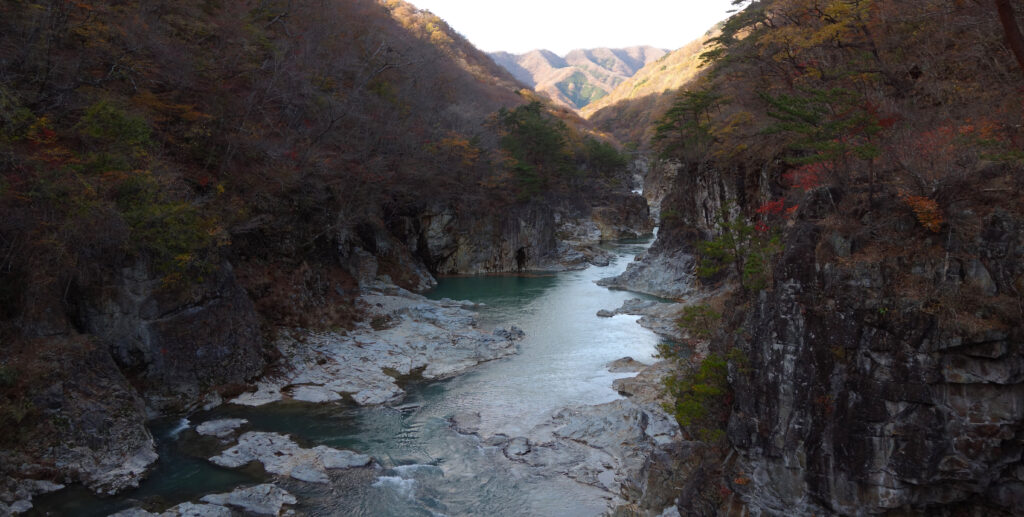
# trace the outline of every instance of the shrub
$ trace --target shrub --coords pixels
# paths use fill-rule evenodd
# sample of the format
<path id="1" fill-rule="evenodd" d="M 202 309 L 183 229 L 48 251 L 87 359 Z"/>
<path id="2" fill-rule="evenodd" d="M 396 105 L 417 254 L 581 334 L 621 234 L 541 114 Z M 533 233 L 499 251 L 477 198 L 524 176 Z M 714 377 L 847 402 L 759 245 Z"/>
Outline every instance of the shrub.
<path id="1" fill-rule="evenodd" d="M 766 288 L 770 280 L 770 258 L 782 250 L 779 234 L 770 231 L 767 226 L 750 224 L 739 215 L 734 217 L 730 215 L 732 206 L 728 204 L 718 212 L 717 221 L 721 232 L 716 236 L 697 245 L 702 259 L 697 269 L 698 276 L 705 278 L 713 276 L 726 269 L 732 268 L 740 280 L 741 287 L 747 290 L 757 291 Z"/>
<path id="2" fill-rule="evenodd" d="M 724 438 L 723 424 L 728 415 L 728 406 L 731 401 L 731 393 L 728 383 L 728 362 L 725 356 L 712 353 L 701 360 L 697 357 L 690 366 L 679 373 L 665 378 L 664 382 L 669 394 L 675 399 L 674 403 L 666 408 L 688 434 L 708 443 L 715 443 Z"/>
<path id="3" fill-rule="evenodd" d="M 186 202 L 167 199 L 162 193 L 156 180 L 147 172 L 133 174 L 123 181 L 116 190 L 117 206 L 130 230 L 129 246 L 133 252 L 143 254 L 150 258 L 155 269 L 165 275 L 164 281 L 168 284 L 188 283 L 201 280 L 216 267 L 216 248 L 227 243 L 225 236 L 214 220 L 203 216 L 196 207 Z"/>

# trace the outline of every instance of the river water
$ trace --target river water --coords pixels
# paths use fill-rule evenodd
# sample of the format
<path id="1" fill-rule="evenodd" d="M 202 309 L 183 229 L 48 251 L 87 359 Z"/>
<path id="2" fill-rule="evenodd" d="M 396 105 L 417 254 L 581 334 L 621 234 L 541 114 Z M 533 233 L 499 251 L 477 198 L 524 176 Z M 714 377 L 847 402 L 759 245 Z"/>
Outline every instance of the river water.
<path id="1" fill-rule="evenodd" d="M 287 433 L 303 446 L 325 445 L 372 455 L 383 469 L 362 469 L 332 474 L 332 484 L 322 485 L 287 480 L 277 483 L 298 497 L 297 514 L 308 515 L 395 516 L 593 516 L 605 511 L 604 493 L 564 477 L 537 473 L 505 459 L 500 448 L 483 446 L 479 437 L 459 434 L 451 430 L 448 419 L 459 412 L 480 413 L 482 437 L 499 433 L 515 438 L 543 421 L 550 411 L 568 405 L 587 405 L 608 402 L 620 396 L 610 388 L 614 379 L 632 374 L 611 374 L 604 365 L 625 355 L 650 364 L 659 338 L 636 323 L 637 316 L 596 317 L 598 309 L 613 309 L 637 294 L 600 288 L 594 281 L 621 273 L 632 258 L 649 246 L 649 241 L 614 244 L 615 261 L 606 267 L 546 275 L 443 278 L 429 297 L 459 299 L 482 303 L 479 318 L 481 328 L 515 325 L 526 331 L 518 355 L 485 364 L 450 380 L 409 384 L 407 398 L 396 407 L 357 408 L 345 405 L 284 402 L 256 408 L 229 405 L 189 417 L 189 421 L 157 422 L 153 428 L 161 458 L 154 472 L 137 489 L 113 498 L 99 499 L 81 488 L 71 488 L 37 500 L 35 515 L 104 516 L 127 507 L 171 505 L 268 479 L 261 471 L 222 469 L 203 459 L 214 454 L 197 445 L 190 427 L 209 419 L 232 417 L 248 418 L 252 430 Z"/>

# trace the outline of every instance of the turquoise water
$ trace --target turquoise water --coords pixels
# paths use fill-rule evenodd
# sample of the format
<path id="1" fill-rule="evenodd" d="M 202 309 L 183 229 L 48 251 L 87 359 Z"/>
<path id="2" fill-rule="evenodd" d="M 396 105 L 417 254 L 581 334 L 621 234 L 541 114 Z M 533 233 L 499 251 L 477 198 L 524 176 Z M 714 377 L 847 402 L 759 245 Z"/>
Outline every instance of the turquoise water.
<path id="1" fill-rule="evenodd" d="M 408 397 L 396 407 L 357 408 L 340 404 L 318 405 L 288 402 L 257 408 L 225 406 L 211 412 L 189 415 L 191 425 L 213 418 L 238 417 L 249 419 L 251 429 L 287 433 L 304 446 L 321 444 L 370 454 L 382 468 L 332 473 L 332 483 L 325 486 L 286 480 L 279 484 L 300 498 L 294 510 L 301 515 L 401 516 L 466 515 L 521 516 L 535 515 L 590 516 L 604 512 L 602 492 L 560 476 L 539 474 L 506 460 L 498 447 L 483 447 L 478 437 L 457 434 L 450 429 L 447 419 L 459 412 L 480 413 L 483 436 L 499 433 L 517 437 L 543 421 L 550 411 L 568 405 L 599 404 L 619 397 L 611 388 L 612 380 L 629 374 L 610 374 L 604 365 L 624 356 L 651 363 L 658 337 L 635 323 L 636 316 L 596 317 L 598 309 L 613 309 L 636 294 L 599 288 L 593 281 L 617 274 L 647 245 L 646 241 L 615 245 L 616 260 L 608 267 L 545 275 L 444 278 L 429 297 L 469 300 L 480 304 L 481 327 L 516 325 L 526 332 L 518 355 L 484 364 L 454 379 L 407 385 Z M 98 516 L 143 503 L 159 508 L 267 479 L 260 471 L 240 472 L 216 467 L 204 459 L 213 454 L 196 446 L 190 428 L 174 435 L 178 422 L 166 422 L 153 430 L 160 438 L 160 464 L 139 489 L 112 499 L 100 500 L 81 489 L 68 490 L 39 500 L 36 514 Z"/>

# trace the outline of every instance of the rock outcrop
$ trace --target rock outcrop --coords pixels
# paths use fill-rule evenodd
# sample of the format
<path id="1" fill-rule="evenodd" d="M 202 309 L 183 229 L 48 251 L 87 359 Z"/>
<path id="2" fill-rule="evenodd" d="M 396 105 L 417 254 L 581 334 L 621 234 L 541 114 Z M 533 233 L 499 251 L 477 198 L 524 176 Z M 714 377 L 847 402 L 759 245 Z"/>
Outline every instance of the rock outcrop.
<path id="1" fill-rule="evenodd" d="M 695 265 L 693 256 L 684 251 L 663 251 L 660 247 L 652 249 L 637 257 L 635 261 L 627 265 L 626 271 L 615 277 L 601 279 L 597 283 L 601 286 L 638 292 L 671 299 L 680 299 L 694 293 Z"/>
<path id="2" fill-rule="evenodd" d="M 137 380 L 151 410 L 158 412 L 186 409 L 198 402 L 202 393 L 217 385 L 243 383 L 259 374 L 266 363 L 262 353 L 263 340 L 256 311 L 246 292 L 237 284 L 231 267 L 226 263 L 205 281 L 184 289 L 169 289 L 141 263 L 125 269 L 107 285 L 80 294 L 78 325 L 108 346 L 119 367 Z"/>
<path id="3" fill-rule="evenodd" d="M 300 447 L 288 437 L 274 433 L 260 432 L 248 432 L 239 437 L 238 444 L 209 459 L 213 464 L 229 468 L 239 468 L 251 462 L 260 462 L 266 472 L 312 483 L 327 483 L 329 479 L 327 470 L 361 467 L 369 464 L 372 460 L 369 456 L 323 446 L 306 449 Z"/>
<path id="4" fill-rule="evenodd" d="M 315 333 L 299 329 L 284 333 L 277 343 L 283 358 L 277 373 L 259 380 L 257 392 L 244 394 L 231 401 L 236 404 L 261 405 L 287 397 L 308 402 L 325 402 L 349 398 L 361 406 L 398 402 L 404 395 L 396 377 L 418 376 L 428 379 L 438 379 L 452 376 L 480 363 L 516 353 L 516 342 L 523 334 L 517 329 L 499 329 L 492 333 L 486 333 L 476 328 L 475 313 L 462 308 L 463 302 L 435 302 L 413 293 L 394 287 L 385 293 L 365 294 L 359 298 L 359 304 L 366 312 L 368 320 L 349 333 Z"/>
<path id="5" fill-rule="evenodd" d="M 431 270 L 441 274 L 508 272 L 528 270 L 561 270 L 585 267 L 588 263 L 607 264 L 607 253 L 593 247 L 600 242 L 639 236 L 650 232 L 653 227 L 646 204 L 639 195 L 625 194 L 612 194 L 590 206 L 566 201 L 548 204 L 533 203 L 467 218 L 448 206 L 426 211 L 412 226 L 421 228 L 420 232 L 409 239 L 411 247 L 424 258 Z"/>
<path id="6" fill-rule="evenodd" d="M 0 505 L 7 505 L 11 511 L 23 511 L 30 507 L 31 496 L 54 490 L 61 484 L 79 482 L 100 493 L 113 493 L 136 485 L 157 457 L 153 439 L 145 424 L 145 406 L 103 346 L 84 336 L 48 340 L 43 348 L 36 342 L 30 342 L 14 354 L 22 375 L 33 377 L 30 381 L 44 388 L 29 393 L 19 404 L 27 408 L 20 425 L 4 428 L 2 440 L 11 448 L 0 453 L 0 470 L 14 478 L 0 488 Z"/>
<path id="7" fill-rule="evenodd" d="M 499 447 L 508 460 L 523 467 L 527 475 L 548 476 L 564 476 L 577 482 L 597 488 L 605 497 L 609 511 L 616 515 L 655 517 L 675 507 L 676 494 L 672 482 L 691 470 L 685 460 L 692 448 L 701 446 L 682 441 L 678 423 L 662 409 L 663 393 L 661 378 L 667 371 L 662 362 L 650 367 L 644 367 L 636 377 L 617 380 L 635 389 L 627 398 L 592 406 L 565 407 L 552 411 L 548 419 L 521 436 L 512 437 L 502 434 L 480 437 L 484 446 Z M 452 417 L 451 424 L 456 431 L 465 434 L 479 434 L 480 418 L 478 414 L 459 413 Z M 640 364 L 627 357 L 614 362 L 609 367 L 635 370 Z"/>

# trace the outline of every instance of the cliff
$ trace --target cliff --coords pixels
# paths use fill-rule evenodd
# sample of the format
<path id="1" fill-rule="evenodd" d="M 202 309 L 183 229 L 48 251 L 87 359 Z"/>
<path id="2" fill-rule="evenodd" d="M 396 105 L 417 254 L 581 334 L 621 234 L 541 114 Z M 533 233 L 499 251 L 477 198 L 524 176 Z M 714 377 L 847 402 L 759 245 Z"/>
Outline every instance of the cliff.
<path id="1" fill-rule="evenodd" d="M 1019 515 L 1024 497 L 1022 470 L 1024 282 L 1020 77 L 995 10 L 987 4 L 946 10 L 929 2 L 823 3 L 820 10 L 795 0 L 753 2 L 726 23 L 705 48 L 706 71 L 679 91 L 652 128 L 624 127 L 622 131 L 650 130 L 655 156 L 638 165 L 647 172 L 648 196 L 660 205 L 661 230 L 649 253 L 610 285 L 651 290 L 689 300 L 675 319 L 686 332 L 681 347 L 665 349 L 678 368 L 666 379 L 684 435 L 709 447 L 686 457 L 686 469 L 697 473 L 675 482 L 681 515 Z"/>
<path id="2" fill-rule="evenodd" d="M 735 469 L 751 480 L 750 485 L 733 485 L 747 505 L 768 513 L 865 515 L 910 508 L 931 513 L 984 508 L 988 515 L 1015 514 L 1024 498 L 1024 484 L 1020 478 L 1024 415 L 1022 379 L 1020 284 L 1022 277 L 1022 221 L 1018 205 L 1011 211 L 997 207 L 976 216 L 981 231 L 971 239 L 942 245 L 904 230 L 905 247 L 880 255 L 878 249 L 859 249 L 858 235 L 836 231 L 822 224 L 813 207 L 803 211 L 787 236 L 786 251 L 774 267 L 775 288 L 755 298 L 737 321 L 746 332 L 736 342 L 750 363 L 734 375 L 735 401 L 728 426 L 729 441 L 741 457 Z"/>

